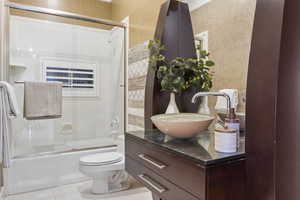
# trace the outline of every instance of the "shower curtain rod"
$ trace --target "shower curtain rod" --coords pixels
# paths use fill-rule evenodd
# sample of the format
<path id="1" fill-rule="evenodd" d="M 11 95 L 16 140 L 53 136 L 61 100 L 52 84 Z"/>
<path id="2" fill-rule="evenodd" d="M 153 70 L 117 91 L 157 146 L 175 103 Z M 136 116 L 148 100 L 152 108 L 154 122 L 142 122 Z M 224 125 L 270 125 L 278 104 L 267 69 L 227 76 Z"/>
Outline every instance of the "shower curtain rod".
<path id="1" fill-rule="evenodd" d="M 26 5 L 24 4 L 9 2 L 9 1 L 5 3 L 5 6 L 16 9 L 34 12 L 63 17 L 81 20 L 91 22 L 102 24 L 106 25 L 119 27 L 122 28 L 126 28 L 126 26 L 125 24 L 109 20 L 86 16 L 72 13 L 58 10 L 46 8 L 39 7 Z"/>

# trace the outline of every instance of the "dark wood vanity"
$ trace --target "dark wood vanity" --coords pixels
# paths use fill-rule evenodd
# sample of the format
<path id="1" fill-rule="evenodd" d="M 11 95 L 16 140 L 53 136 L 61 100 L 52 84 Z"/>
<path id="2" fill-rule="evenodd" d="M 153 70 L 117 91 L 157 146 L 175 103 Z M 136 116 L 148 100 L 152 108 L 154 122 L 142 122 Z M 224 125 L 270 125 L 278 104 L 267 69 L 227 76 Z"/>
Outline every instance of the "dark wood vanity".
<path id="1" fill-rule="evenodd" d="M 244 140 L 242 137 L 239 152 L 230 154 L 217 153 L 214 149 L 213 133 L 207 132 L 203 133 L 196 138 L 185 140 L 176 139 L 166 136 L 158 131 L 155 130 L 151 131 L 142 131 L 126 133 L 125 142 L 126 166 L 126 171 L 153 192 L 153 200 L 243 200 L 245 193 L 245 161 Z"/>

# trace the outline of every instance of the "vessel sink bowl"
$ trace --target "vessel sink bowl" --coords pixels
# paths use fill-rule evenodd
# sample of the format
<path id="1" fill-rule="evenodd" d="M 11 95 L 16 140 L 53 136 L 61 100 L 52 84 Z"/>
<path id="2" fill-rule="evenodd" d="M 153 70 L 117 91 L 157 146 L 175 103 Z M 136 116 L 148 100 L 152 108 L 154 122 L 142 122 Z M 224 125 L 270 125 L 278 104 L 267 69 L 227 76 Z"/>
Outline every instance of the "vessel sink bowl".
<path id="1" fill-rule="evenodd" d="M 167 135 L 178 138 L 191 138 L 197 136 L 202 131 L 207 130 L 209 126 L 213 121 L 215 117 L 207 115 L 200 114 L 194 113 L 180 113 L 176 114 L 165 114 L 155 115 L 151 117 L 151 120 L 160 131 Z"/>

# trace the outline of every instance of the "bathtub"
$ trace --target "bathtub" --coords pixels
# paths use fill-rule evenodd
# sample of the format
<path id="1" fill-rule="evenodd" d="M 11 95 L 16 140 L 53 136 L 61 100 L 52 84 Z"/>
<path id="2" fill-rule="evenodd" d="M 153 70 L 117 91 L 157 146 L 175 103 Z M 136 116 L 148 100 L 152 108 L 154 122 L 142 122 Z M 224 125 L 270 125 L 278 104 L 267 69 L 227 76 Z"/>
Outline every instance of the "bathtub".
<path id="1" fill-rule="evenodd" d="M 105 152 L 113 151 L 117 151 L 117 146 L 110 146 L 96 149 L 80 150 L 76 150 L 76 148 L 66 152 L 52 152 L 48 154 L 41 155 L 35 156 L 30 156 L 22 158 L 16 158 L 12 160 L 10 168 L 5 170 L 5 186 L 6 190 L 9 195 L 26 192 L 53 187 L 59 186 L 60 185 L 73 183 L 81 181 L 88 180 L 88 178 L 81 174 L 78 169 L 78 165 L 80 157 L 91 154 Z"/>

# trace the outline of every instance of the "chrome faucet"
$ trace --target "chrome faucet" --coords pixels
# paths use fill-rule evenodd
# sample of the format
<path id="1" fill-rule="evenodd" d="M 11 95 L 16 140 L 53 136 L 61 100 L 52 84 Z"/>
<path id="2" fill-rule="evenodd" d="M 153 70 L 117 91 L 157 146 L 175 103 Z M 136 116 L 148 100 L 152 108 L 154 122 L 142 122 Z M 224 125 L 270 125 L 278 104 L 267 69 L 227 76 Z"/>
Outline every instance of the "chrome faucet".
<path id="1" fill-rule="evenodd" d="M 226 98 L 227 102 L 228 113 L 229 113 L 231 106 L 232 108 L 231 101 L 229 95 L 225 94 L 227 93 L 219 92 L 201 92 L 197 93 L 193 96 L 191 101 L 192 103 L 196 103 L 196 99 L 199 97 L 206 96 L 224 96 L 222 97 Z"/>

